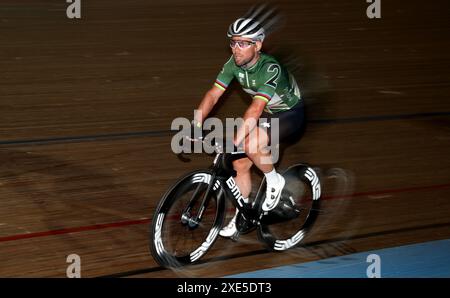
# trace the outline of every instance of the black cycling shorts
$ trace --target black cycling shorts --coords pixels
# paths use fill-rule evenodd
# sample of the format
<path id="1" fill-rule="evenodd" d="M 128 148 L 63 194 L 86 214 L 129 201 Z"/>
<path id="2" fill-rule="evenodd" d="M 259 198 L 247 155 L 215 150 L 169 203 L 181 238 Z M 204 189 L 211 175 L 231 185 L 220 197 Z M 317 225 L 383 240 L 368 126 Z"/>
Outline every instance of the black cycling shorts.
<path id="1" fill-rule="evenodd" d="M 305 117 L 304 106 L 302 102 L 297 104 L 297 105 L 286 111 L 280 112 L 274 114 L 270 114 L 266 112 L 263 112 L 260 118 L 262 120 L 259 126 L 265 129 L 268 134 L 269 138 L 269 144 L 272 144 L 272 135 L 275 131 L 276 126 L 272 124 L 273 119 L 278 119 L 279 132 L 278 135 L 278 142 L 281 144 L 290 144 L 295 142 L 299 140 L 303 133 L 305 125 Z M 263 124 L 267 122 L 268 124 Z"/>

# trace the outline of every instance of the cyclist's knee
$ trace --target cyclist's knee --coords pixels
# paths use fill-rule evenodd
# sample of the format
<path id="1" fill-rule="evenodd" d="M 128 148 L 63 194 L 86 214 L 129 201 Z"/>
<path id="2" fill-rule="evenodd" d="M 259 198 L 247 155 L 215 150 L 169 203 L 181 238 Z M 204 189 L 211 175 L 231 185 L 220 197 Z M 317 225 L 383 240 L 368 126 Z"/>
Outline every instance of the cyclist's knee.
<path id="1" fill-rule="evenodd" d="M 248 157 L 253 161 L 255 161 L 255 158 L 259 158 L 263 155 L 267 155 L 270 151 L 268 144 L 269 141 L 266 133 L 264 131 L 263 134 L 259 134 L 259 136 L 260 137 L 251 139 L 252 138 L 246 138 L 244 146 L 244 150 Z"/>
<path id="2" fill-rule="evenodd" d="M 260 128 L 256 128 L 255 131 L 256 133 L 251 134 L 245 139 L 244 148 L 245 153 L 251 158 L 254 156 L 258 155 L 261 153 L 266 153 L 268 150 L 269 138 L 266 132 Z"/>

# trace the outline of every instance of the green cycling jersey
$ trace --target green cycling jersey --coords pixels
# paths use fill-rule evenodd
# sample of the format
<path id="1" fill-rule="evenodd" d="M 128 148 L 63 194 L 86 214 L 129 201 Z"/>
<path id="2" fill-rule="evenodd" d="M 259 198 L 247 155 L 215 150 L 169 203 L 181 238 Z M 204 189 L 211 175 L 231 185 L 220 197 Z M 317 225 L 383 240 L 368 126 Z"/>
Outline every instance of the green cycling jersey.
<path id="1" fill-rule="evenodd" d="M 237 79 L 244 91 L 251 95 L 255 99 L 263 100 L 267 102 L 265 109 L 266 112 L 273 114 L 291 109 L 291 108 L 301 101 L 301 94 L 295 79 L 289 71 L 284 67 L 273 57 L 262 52 L 257 62 L 252 67 L 246 68 L 240 67 L 236 65 L 233 56 L 225 63 L 215 82 L 215 86 L 225 91 L 233 79 Z"/>

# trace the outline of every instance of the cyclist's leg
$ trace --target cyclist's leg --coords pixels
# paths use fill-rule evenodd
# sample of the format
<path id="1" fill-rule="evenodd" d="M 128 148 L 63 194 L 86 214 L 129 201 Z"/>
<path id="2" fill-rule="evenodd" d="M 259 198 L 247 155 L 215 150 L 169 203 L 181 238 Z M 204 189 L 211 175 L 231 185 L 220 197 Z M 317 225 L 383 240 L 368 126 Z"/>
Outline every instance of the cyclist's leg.
<path id="1" fill-rule="evenodd" d="M 269 138 L 269 144 L 272 150 L 278 150 L 276 163 L 282 159 L 283 154 L 284 150 L 292 145 L 297 143 L 302 137 L 304 133 L 306 128 L 305 113 L 305 108 L 303 104 L 299 104 L 288 111 L 275 114 L 271 114 L 263 113 L 262 118 L 267 119 L 268 126 L 271 127 L 273 119 L 278 119 L 278 130 L 276 131 L 272 130 L 272 128 L 268 128 L 267 131 Z M 272 136 L 273 133 L 278 133 L 278 139 Z M 268 127 L 266 123 L 264 127 Z"/>
<path id="2" fill-rule="evenodd" d="M 244 158 L 233 161 L 233 167 L 237 174 L 235 178 L 236 183 L 238 186 L 241 193 L 244 198 L 248 198 L 250 194 L 251 190 L 251 172 L 250 170 L 253 164 L 253 162 L 248 158 Z"/>
<path id="3" fill-rule="evenodd" d="M 284 186 L 284 178 L 275 171 L 272 159 L 272 153 L 269 149 L 269 143 L 272 150 L 279 150 L 280 143 L 291 142 L 298 138 L 301 133 L 304 122 L 304 116 L 303 105 L 300 104 L 287 111 L 274 114 L 266 114 L 262 116 L 267 118 L 268 122 L 272 125 L 272 119 L 278 119 L 278 130 L 274 131 L 272 129 L 265 130 L 258 127 L 254 130 L 258 133 L 249 134 L 246 140 L 246 152 L 249 157 L 260 170 L 265 174 L 267 182 L 267 192 L 266 199 L 263 204 L 263 210 L 266 211 L 272 210 L 279 202 L 281 191 Z M 272 143 L 271 140 L 277 140 L 271 133 L 278 133 L 278 139 L 278 143 Z M 277 158 L 279 152 L 276 152 L 275 158 Z"/>
<path id="4" fill-rule="evenodd" d="M 285 181 L 283 177 L 275 171 L 272 159 L 272 154 L 268 147 L 269 139 L 267 134 L 262 128 L 256 127 L 248 136 L 245 141 L 244 148 L 247 155 L 264 174 L 266 179 L 267 185 L 266 198 L 263 203 L 262 207 L 263 211 L 268 211 L 273 209 L 278 204 Z"/>
<path id="5" fill-rule="evenodd" d="M 252 162 L 264 173 L 268 173 L 274 169 L 270 151 L 268 146 L 269 142 L 268 134 L 262 129 L 257 126 L 246 138 L 244 144 L 244 149 L 247 155 Z"/>
<path id="6" fill-rule="evenodd" d="M 245 201 L 248 202 L 248 197 L 251 191 L 251 172 L 250 170 L 253 164 L 253 162 L 248 158 L 244 158 L 233 161 L 233 167 L 237 174 L 234 179 Z M 227 225 L 223 227 L 219 234 L 223 237 L 230 237 L 234 235 L 237 231 L 236 224 L 236 218 L 238 211 L 236 208 L 234 216 Z"/>

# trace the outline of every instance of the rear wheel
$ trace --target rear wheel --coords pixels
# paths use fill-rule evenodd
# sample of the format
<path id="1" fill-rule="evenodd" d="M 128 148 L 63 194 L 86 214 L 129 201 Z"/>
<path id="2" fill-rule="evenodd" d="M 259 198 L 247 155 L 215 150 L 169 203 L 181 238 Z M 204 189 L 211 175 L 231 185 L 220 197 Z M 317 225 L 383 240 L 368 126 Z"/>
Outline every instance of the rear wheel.
<path id="1" fill-rule="evenodd" d="M 200 222 L 195 221 L 204 197 L 212 178 L 211 173 L 204 171 L 197 171 L 187 175 L 179 180 L 162 198 L 157 208 L 152 221 L 150 233 L 151 233 L 150 249 L 154 258 L 161 266 L 168 267 L 178 267 L 190 264 L 196 261 L 206 253 L 216 240 L 224 219 L 225 203 L 218 191 L 221 189 L 213 186 L 209 192 L 209 202 L 204 210 Z"/>
<path id="2" fill-rule="evenodd" d="M 286 250 L 297 245 L 302 241 L 313 224 L 318 214 L 321 194 L 321 188 L 319 178 L 316 172 L 310 166 L 303 164 L 297 164 L 289 168 L 283 173 L 286 183 L 281 195 L 281 200 L 275 209 L 262 217 L 258 232 L 259 236 L 268 246 L 270 250 L 281 251 Z"/>

